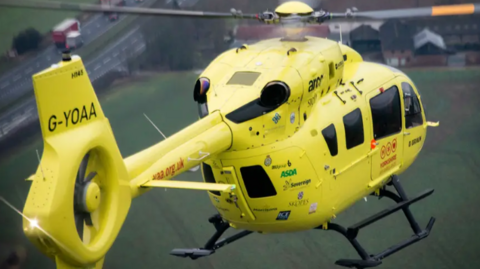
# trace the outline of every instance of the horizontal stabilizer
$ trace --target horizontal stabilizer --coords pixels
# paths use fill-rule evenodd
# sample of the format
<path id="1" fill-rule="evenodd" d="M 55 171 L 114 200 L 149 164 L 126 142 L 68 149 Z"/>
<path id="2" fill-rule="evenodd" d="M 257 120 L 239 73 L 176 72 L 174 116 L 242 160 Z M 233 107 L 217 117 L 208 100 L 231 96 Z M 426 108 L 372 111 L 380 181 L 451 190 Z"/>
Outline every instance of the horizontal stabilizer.
<path id="1" fill-rule="evenodd" d="M 169 188 L 186 189 L 201 190 L 214 191 L 229 192 L 235 189 L 235 185 L 231 184 L 219 184 L 213 183 L 191 182 L 183 181 L 161 180 L 152 180 L 140 186 L 142 187 L 148 187 Z"/>

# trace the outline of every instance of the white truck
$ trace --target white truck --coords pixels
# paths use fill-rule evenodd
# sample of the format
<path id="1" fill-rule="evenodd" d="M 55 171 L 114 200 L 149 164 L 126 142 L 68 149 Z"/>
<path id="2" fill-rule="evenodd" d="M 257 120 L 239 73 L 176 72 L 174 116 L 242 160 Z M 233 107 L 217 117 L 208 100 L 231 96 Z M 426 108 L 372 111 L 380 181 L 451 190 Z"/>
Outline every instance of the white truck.
<path id="1" fill-rule="evenodd" d="M 71 19 L 66 19 L 56 26 L 54 28 L 52 32 L 52 38 L 56 46 L 59 50 L 64 50 L 67 46 L 67 35 L 71 32 L 75 31 L 80 33 L 81 32 L 80 23 L 78 20 L 70 18 Z"/>
<path id="2" fill-rule="evenodd" d="M 76 49 L 82 46 L 83 44 L 83 40 L 80 32 L 78 31 L 71 31 L 67 34 L 66 41 L 66 47 L 72 50 Z"/>

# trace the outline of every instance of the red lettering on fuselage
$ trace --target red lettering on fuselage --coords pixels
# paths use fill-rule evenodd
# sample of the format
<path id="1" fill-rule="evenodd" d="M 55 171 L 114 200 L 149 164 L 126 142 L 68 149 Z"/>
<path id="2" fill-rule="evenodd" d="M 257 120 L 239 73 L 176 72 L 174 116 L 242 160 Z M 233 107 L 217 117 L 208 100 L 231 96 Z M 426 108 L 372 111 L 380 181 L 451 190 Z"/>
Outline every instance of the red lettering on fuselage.
<path id="1" fill-rule="evenodd" d="M 166 177 L 171 176 L 173 177 L 176 173 L 177 172 L 184 168 L 184 161 L 181 157 L 180 160 L 175 164 L 173 164 L 164 169 L 157 173 L 153 175 L 153 180 L 161 180 L 165 178 Z"/>
<path id="2" fill-rule="evenodd" d="M 391 163 L 396 161 L 396 155 L 393 155 L 393 156 L 389 158 L 385 161 L 380 164 L 381 169 L 382 168 L 387 165 Z"/>

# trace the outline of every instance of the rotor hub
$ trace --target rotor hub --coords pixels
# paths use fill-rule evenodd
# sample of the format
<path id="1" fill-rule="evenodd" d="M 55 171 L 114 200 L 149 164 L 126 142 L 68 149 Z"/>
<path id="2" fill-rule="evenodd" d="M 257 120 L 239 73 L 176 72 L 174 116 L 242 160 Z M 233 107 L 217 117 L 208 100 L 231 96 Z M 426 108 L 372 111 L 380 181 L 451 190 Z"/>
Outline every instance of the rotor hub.
<path id="1" fill-rule="evenodd" d="M 93 212 L 99 207 L 100 203 L 100 197 L 101 193 L 100 192 L 100 188 L 97 183 L 93 182 L 89 182 L 84 188 L 84 193 L 82 202 L 83 206 L 82 206 L 87 212 L 91 213 Z"/>
<path id="2" fill-rule="evenodd" d="M 284 3 L 277 7 L 275 11 L 278 15 L 283 16 L 288 16 L 293 14 L 302 15 L 310 15 L 310 14 L 315 11 L 308 5 L 302 2 L 298 1 L 291 1 Z"/>

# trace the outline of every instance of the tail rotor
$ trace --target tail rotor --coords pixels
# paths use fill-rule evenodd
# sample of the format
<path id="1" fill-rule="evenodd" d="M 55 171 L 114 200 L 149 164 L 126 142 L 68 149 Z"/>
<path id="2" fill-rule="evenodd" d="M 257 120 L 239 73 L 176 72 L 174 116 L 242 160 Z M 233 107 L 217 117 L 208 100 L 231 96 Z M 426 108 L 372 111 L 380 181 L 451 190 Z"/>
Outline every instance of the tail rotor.
<path id="1" fill-rule="evenodd" d="M 88 152 L 82 160 L 76 178 L 74 194 L 74 215 L 76 228 L 80 238 L 85 244 L 84 231 L 85 225 L 90 233 L 98 231 L 99 225 L 98 220 L 98 212 L 101 201 L 101 190 L 98 181 L 97 171 L 89 171 L 87 175 L 87 168 L 89 163 L 90 155 Z M 94 221 L 92 215 L 97 216 Z"/>

